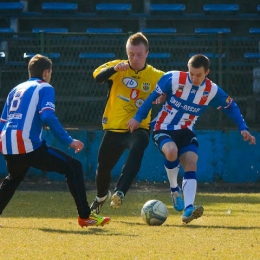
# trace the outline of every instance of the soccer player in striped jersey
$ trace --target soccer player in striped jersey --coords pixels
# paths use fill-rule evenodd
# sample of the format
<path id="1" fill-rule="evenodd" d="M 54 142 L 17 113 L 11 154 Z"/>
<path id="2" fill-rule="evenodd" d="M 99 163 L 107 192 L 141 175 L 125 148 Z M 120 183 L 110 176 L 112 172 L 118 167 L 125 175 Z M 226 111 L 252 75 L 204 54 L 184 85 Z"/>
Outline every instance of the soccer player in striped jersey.
<path id="1" fill-rule="evenodd" d="M 76 204 L 78 213 L 78 224 L 82 227 L 86 226 L 103 225 L 109 222 L 111 218 L 99 216 L 91 212 L 87 200 L 82 168 L 81 162 L 76 159 L 57 149 L 46 145 L 46 141 L 41 138 L 44 125 L 48 126 L 53 134 L 62 144 L 71 148 L 75 149 L 75 153 L 80 152 L 85 145 L 80 141 L 72 138 L 63 128 L 55 114 L 55 92 L 53 87 L 49 84 L 51 79 L 52 71 L 52 61 L 43 55 L 37 54 L 29 62 L 28 66 L 29 80 L 20 84 L 11 90 L 6 100 L 1 117 L 0 126 L 0 150 L 5 158 L 8 172 L 8 176 L 4 179 L 0 186 L 0 216 L 20 184 L 23 180 L 30 167 L 50 172 L 55 172 L 65 175 L 67 184 Z"/>
<path id="2" fill-rule="evenodd" d="M 193 131 L 193 127 L 197 119 L 205 110 L 209 106 L 221 110 L 235 122 L 244 140 L 252 144 L 256 143 L 255 137 L 248 132 L 248 128 L 240 112 L 239 108 L 232 98 L 225 93 L 221 88 L 207 78 L 210 71 L 210 62 L 208 58 L 201 54 L 192 56 L 188 62 L 188 72 L 178 71 L 169 71 L 159 80 L 155 89 L 139 109 L 134 117 L 128 123 L 128 128 L 132 131 L 138 128 L 140 124 L 152 107 L 152 102 L 157 99 L 163 92 L 167 95 L 167 99 L 158 115 L 151 123 L 153 130 L 153 139 L 158 148 L 164 155 L 168 165 L 172 167 L 180 163 L 184 171 L 184 176 L 182 185 L 184 200 L 184 211 L 182 217 L 182 221 L 187 224 L 194 219 L 202 216 L 204 209 L 202 206 L 194 206 L 196 192 L 197 186 L 196 175 L 198 155 L 198 142 L 195 134 Z M 170 183 L 172 176 L 177 177 L 172 174 L 169 168 L 167 172 Z"/>

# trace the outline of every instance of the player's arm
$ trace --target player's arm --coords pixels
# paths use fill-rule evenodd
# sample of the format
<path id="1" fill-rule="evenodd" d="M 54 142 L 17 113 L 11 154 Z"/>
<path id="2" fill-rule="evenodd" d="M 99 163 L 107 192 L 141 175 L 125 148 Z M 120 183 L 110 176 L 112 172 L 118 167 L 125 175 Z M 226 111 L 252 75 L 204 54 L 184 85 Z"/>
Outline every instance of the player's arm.
<path id="1" fill-rule="evenodd" d="M 242 136 L 244 141 L 249 141 L 250 146 L 252 144 L 256 144 L 256 140 L 255 137 L 250 134 L 249 131 L 245 130 L 242 130 L 241 133 Z"/>
<path id="2" fill-rule="evenodd" d="M 39 104 L 39 113 L 41 120 L 43 124 L 48 126 L 55 137 L 61 143 L 67 146 L 70 146 L 73 141 L 72 137 L 65 131 L 56 115 L 55 114 L 55 94 L 54 90 L 51 86 L 49 87 L 45 87 L 40 91 Z"/>
<path id="3" fill-rule="evenodd" d="M 134 117 L 134 119 L 140 122 L 147 117 L 149 112 L 151 109 L 153 105 L 153 103 L 160 95 L 155 89 L 148 97 L 144 102 L 140 108 L 138 110 Z"/>
<path id="4" fill-rule="evenodd" d="M 41 117 L 42 121 L 48 126 L 55 137 L 59 142 L 74 149 L 75 149 L 75 153 L 77 153 L 79 152 L 83 149 L 84 145 L 80 140 L 74 139 L 65 131 L 60 122 L 56 116 L 54 112 L 54 111 L 46 109 L 46 111 L 45 109 L 41 115 Z"/>
<path id="5" fill-rule="evenodd" d="M 166 101 L 169 95 L 170 97 L 171 87 L 171 77 L 169 77 L 170 73 L 165 73 L 160 79 L 156 85 L 156 86 L 155 90 L 151 93 L 138 110 L 134 118 L 130 119 L 128 123 L 127 124 L 128 128 L 132 133 L 135 129 L 139 128 L 141 121 L 147 117 L 149 112 L 153 105 L 154 104 L 156 104 L 156 101 L 161 99 L 162 102 L 162 100 Z"/>
<path id="6" fill-rule="evenodd" d="M 163 104 L 167 99 L 167 94 L 163 93 L 159 96 L 158 97 L 155 101 L 151 102 L 154 104 Z"/>
<path id="7" fill-rule="evenodd" d="M 222 89 L 218 88 L 216 95 L 209 104 L 210 105 L 218 109 L 223 111 L 226 115 L 232 119 L 238 127 L 239 130 L 244 140 L 245 141 L 249 141 L 249 144 L 255 144 L 256 142 L 255 137 L 250 134 L 248 130 L 249 129 L 242 115 L 238 106 L 235 101 L 222 90 Z"/>
<path id="8" fill-rule="evenodd" d="M 7 103 L 5 103 L 4 108 L 2 112 L 1 118 L 0 121 L 0 135 L 4 126 L 7 121 Z"/>
<path id="9" fill-rule="evenodd" d="M 123 71 L 128 69 L 129 67 L 129 66 L 128 62 L 121 61 L 119 60 L 115 60 L 117 61 L 112 61 L 104 64 L 100 66 L 93 72 L 93 76 L 96 82 L 101 83 L 103 83 L 109 80 L 111 76 L 112 76 L 118 71 Z"/>
<path id="10" fill-rule="evenodd" d="M 149 112 L 153 105 L 153 102 L 157 99 L 160 94 L 157 93 L 155 89 L 148 97 L 144 102 L 142 105 L 138 110 L 134 118 L 130 119 L 127 124 L 128 129 L 132 132 L 136 129 L 139 128 L 141 121 L 147 117 Z"/>
<path id="11" fill-rule="evenodd" d="M 64 130 L 59 120 L 56 116 L 54 110 L 47 108 L 45 110 L 41 112 L 40 116 L 43 123 L 48 126 L 55 137 L 61 143 L 69 147 L 73 140 L 71 136 Z"/>
<path id="12" fill-rule="evenodd" d="M 1 118 L 0 121 L 0 152 L 2 152 L 2 144 L 1 133 L 5 124 L 7 121 L 7 103 L 5 103 L 4 108 L 2 112 Z"/>
<path id="13" fill-rule="evenodd" d="M 141 121 L 147 117 L 149 112 L 153 105 L 154 104 L 160 104 L 159 102 L 157 103 L 158 100 L 160 100 L 160 98 L 162 95 L 163 94 L 159 94 L 155 91 L 153 91 L 144 102 L 140 108 L 138 110 L 136 114 L 133 118 L 128 121 L 127 126 L 130 131 L 131 132 L 135 131 L 134 130 L 139 128 Z M 164 99 L 165 95 L 163 98 Z"/>

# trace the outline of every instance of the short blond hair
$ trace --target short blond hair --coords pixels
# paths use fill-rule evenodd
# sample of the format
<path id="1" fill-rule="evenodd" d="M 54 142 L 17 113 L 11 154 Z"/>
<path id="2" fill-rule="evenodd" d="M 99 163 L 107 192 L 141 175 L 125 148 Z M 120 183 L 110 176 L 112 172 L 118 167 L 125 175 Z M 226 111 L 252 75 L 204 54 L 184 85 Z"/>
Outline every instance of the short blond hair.
<path id="1" fill-rule="evenodd" d="M 134 34 L 129 37 L 127 41 L 126 46 L 129 44 L 136 45 L 134 46 L 141 44 L 141 43 L 145 45 L 147 51 L 149 51 L 149 42 L 147 38 L 145 37 L 143 33 L 139 32 L 138 32 Z"/>

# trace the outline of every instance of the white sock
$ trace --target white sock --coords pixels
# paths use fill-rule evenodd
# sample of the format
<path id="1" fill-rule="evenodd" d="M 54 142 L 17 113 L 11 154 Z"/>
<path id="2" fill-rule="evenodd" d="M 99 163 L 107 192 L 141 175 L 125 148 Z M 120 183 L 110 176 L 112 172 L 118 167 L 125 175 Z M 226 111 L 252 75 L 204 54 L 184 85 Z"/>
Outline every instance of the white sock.
<path id="1" fill-rule="evenodd" d="M 195 198 L 196 194 L 197 184 L 197 180 L 195 179 L 183 179 L 182 186 L 184 201 L 184 206 L 185 208 L 190 205 L 194 205 Z"/>
<path id="2" fill-rule="evenodd" d="M 107 197 L 109 195 L 104 195 L 106 196 L 99 198 L 101 197 L 96 197 L 98 202 L 100 202 L 104 201 Z"/>
<path id="3" fill-rule="evenodd" d="M 170 187 L 172 188 L 176 188 L 178 186 L 177 179 L 179 171 L 180 166 L 178 166 L 172 169 L 169 169 L 164 166 L 166 170 L 169 182 L 170 182 Z"/>

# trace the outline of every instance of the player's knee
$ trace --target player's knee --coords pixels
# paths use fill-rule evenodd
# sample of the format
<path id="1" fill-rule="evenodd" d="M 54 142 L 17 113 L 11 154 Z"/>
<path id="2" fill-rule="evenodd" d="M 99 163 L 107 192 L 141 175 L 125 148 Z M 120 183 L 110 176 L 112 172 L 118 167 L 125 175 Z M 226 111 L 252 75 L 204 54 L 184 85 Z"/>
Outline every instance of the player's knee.
<path id="1" fill-rule="evenodd" d="M 192 160 L 189 160 L 185 162 L 183 166 L 185 172 L 186 171 L 196 171 L 197 169 L 197 164 L 196 162 Z"/>
<path id="2" fill-rule="evenodd" d="M 150 140 L 149 135 L 146 130 L 141 129 L 138 133 L 138 136 L 137 134 L 133 140 L 132 138 L 131 144 L 132 142 L 132 147 L 142 147 L 142 149 L 145 149 L 148 145 Z"/>
<path id="3" fill-rule="evenodd" d="M 135 143 L 133 146 L 135 149 L 141 148 L 142 149 L 146 149 L 149 143 L 149 138 L 144 138 L 136 142 Z"/>
<path id="4" fill-rule="evenodd" d="M 174 161 L 176 160 L 178 155 L 178 151 L 177 147 L 172 146 L 168 146 L 163 148 L 163 152 L 165 156 L 168 161 Z"/>

